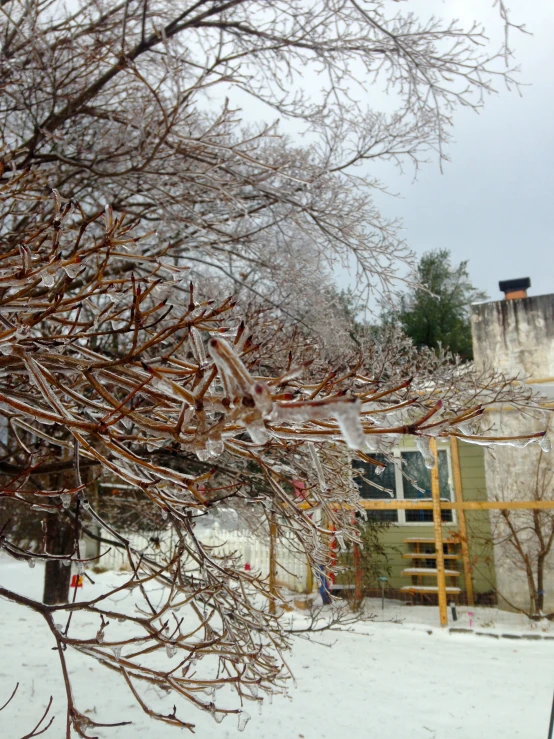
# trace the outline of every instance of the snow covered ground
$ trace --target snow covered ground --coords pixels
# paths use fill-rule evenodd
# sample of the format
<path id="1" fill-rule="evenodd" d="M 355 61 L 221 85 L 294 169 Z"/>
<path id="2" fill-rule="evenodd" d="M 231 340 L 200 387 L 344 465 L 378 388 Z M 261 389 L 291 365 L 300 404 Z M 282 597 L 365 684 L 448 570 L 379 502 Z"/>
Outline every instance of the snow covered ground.
<path id="1" fill-rule="evenodd" d="M 379 621 L 357 625 L 352 633 L 319 634 L 316 643 L 296 638 L 291 663 L 299 686 L 291 691 L 292 700 L 277 698 L 258 715 L 255 709 L 245 732 L 239 734 L 235 715 L 226 717 L 218 726 L 210 716 L 192 709 L 179 714 L 197 724 L 196 735 L 204 739 L 487 739 L 547 739 L 554 680 L 554 640 L 493 639 L 466 633 L 452 634 L 439 628 L 435 609 L 388 602 L 383 617 L 404 619 L 402 624 Z M 1 644 L 0 659 L 0 706 L 9 696 L 17 680 L 21 684 L 17 696 L 0 715 L 0 738 L 19 739 L 35 725 L 51 694 L 56 718 L 46 737 L 64 739 L 64 696 L 59 666 L 48 631 L 33 613 L 0 599 Z M 120 679 L 79 654 L 69 656 L 78 706 L 97 720 L 133 720 L 132 726 L 96 730 L 93 735 L 116 739 L 170 739 L 183 733 L 145 718 Z M 40 597 L 43 571 L 39 563 L 34 569 L 0 558 L 0 584 L 32 597 Z M 515 634 L 533 630 L 518 616 L 491 609 L 474 609 L 473 626 L 482 631 Z M 110 573 L 96 577 L 97 585 L 84 584 L 87 596 L 121 574 Z M 469 626 L 467 609 L 462 610 L 457 626 Z M 381 601 L 370 601 L 369 605 L 382 619 Z"/>

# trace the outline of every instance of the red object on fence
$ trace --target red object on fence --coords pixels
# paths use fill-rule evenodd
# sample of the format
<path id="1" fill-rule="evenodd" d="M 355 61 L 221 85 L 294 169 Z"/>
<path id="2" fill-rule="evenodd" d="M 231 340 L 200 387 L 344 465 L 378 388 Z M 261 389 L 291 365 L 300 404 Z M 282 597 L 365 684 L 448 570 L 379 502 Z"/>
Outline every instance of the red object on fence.
<path id="1" fill-rule="evenodd" d="M 81 575 L 73 574 L 71 580 L 71 588 L 75 588 L 82 587 L 83 585 L 83 578 Z"/>
<path id="2" fill-rule="evenodd" d="M 245 571 L 251 571 L 251 564 L 249 563 L 245 563 L 244 568 Z"/>

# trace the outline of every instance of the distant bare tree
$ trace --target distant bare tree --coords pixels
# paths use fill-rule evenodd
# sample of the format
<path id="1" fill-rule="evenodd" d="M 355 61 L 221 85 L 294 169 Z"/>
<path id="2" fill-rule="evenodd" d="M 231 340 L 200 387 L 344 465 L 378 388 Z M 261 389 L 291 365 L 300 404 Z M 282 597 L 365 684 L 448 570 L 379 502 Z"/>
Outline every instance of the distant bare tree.
<path id="1" fill-rule="evenodd" d="M 329 301 L 324 301 L 325 269 L 338 263 L 355 265 L 361 293 L 372 286 L 387 293 L 401 263 L 411 265 L 411 256 L 398 232 L 398 224 L 381 216 L 371 196 L 382 184 L 352 168 L 362 163 L 380 160 L 418 164 L 434 151 L 443 159 L 457 107 L 479 108 L 496 83 L 513 84 L 508 41 L 495 51 L 478 22 L 466 27 L 454 20 L 420 19 L 401 4 L 362 0 L 194 0 L 177 3 L 165 0 L 6 0 L 0 3 L 2 97 L 0 101 L 0 140 L 5 160 L 18 171 L 39 166 L 63 200 L 77 199 L 89 217 L 108 202 L 116 215 L 125 212 L 158 233 L 145 247 L 148 257 L 164 253 L 180 264 L 233 281 L 237 289 L 265 297 L 297 317 L 306 295 L 321 297 L 323 309 L 329 312 Z M 305 146 L 284 133 L 291 128 L 307 134 Z M 497 3 L 505 29 L 511 25 L 503 3 Z M 379 110 L 375 99 L 386 92 L 386 110 Z"/>
<path id="2" fill-rule="evenodd" d="M 554 613 L 545 608 L 545 594 L 554 571 L 554 511 L 550 509 L 518 510 L 505 509 L 491 514 L 491 533 L 490 537 L 477 532 L 476 540 L 487 546 L 498 567 L 509 569 L 514 588 L 507 589 L 498 584 L 498 596 L 511 607 L 523 612 L 530 618 L 535 620 L 543 618 L 554 619 Z M 534 475 L 522 481 L 509 467 L 505 472 L 507 481 L 502 492 L 495 498 L 504 501 L 530 500 L 538 502 L 554 500 L 554 473 L 549 455 L 540 449 L 533 454 L 536 462 Z M 522 606 L 519 598 L 513 595 L 515 589 L 526 594 L 527 606 Z M 543 444 L 547 449 L 550 444 Z"/>

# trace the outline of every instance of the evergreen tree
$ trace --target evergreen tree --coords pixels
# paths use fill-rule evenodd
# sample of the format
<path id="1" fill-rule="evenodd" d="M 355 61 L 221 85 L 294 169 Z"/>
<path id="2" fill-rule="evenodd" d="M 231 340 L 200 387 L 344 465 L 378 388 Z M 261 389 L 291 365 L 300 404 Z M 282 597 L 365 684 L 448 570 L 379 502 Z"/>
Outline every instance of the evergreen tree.
<path id="1" fill-rule="evenodd" d="M 436 350 L 440 345 L 459 355 L 466 361 L 473 358 L 469 307 L 471 303 L 487 298 L 486 294 L 472 285 L 467 268 L 468 261 L 463 261 L 457 266 L 452 265 L 450 252 L 446 248 L 425 253 L 420 260 L 417 270 L 419 286 L 401 297 L 399 309 L 395 316 L 405 332 L 418 347 L 425 346 Z M 386 318 L 388 322 L 391 318 L 390 313 Z"/>

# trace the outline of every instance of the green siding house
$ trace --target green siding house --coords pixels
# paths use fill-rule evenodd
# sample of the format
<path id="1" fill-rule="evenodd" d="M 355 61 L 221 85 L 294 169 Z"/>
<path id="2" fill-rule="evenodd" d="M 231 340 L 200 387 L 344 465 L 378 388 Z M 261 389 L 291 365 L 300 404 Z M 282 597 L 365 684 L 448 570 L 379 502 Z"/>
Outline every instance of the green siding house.
<path id="1" fill-rule="evenodd" d="M 434 534 L 432 510 L 368 510 L 368 520 L 383 522 L 385 526 L 378 535 L 387 559 L 381 571 L 387 576 L 386 587 L 388 597 L 416 598 L 429 603 L 437 602 L 432 591 L 437 582 L 433 570 Z M 423 499 L 431 497 L 430 482 L 431 475 L 412 439 L 407 436 L 393 453 L 394 462 L 378 475 L 375 467 L 355 460 L 353 464 L 356 483 L 363 499 Z M 488 510 L 465 511 L 469 557 L 469 566 L 476 603 L 495 603 L 495 578 L 490 535 L 491 531 Z M 487 501 L 483 447 L 460 441 L 458 445 L 462 494 L 465 501 Z M 459 602 L 466 602 L 466 582 L 463 559 L 459 542 L 460 528 L 457 511 L 444 509 L 442 535 L 444 540 L 455 542 L 445 546 L 447 571 L 453 573 L 447 579 L 447 584 Z M 456 500 L 450 442 L 438 441 L 440 495 L 442 500 Z M 337 590 L 343 585 L 353 587 L 354 566 L 349 557 L 348 569 L 337 577 Z M 380 583 L 374 577 L 373 588 L 364 578 L 364 589 L 370 595 L 378 595 Z M 426 575 L 414 572 L 415 567 L 427 569 Z M 386 461 L 382 455 L 373 454 L 378 461 Z M 423 557 L 419 553 L 429 553 L 429 558 Z"/>

